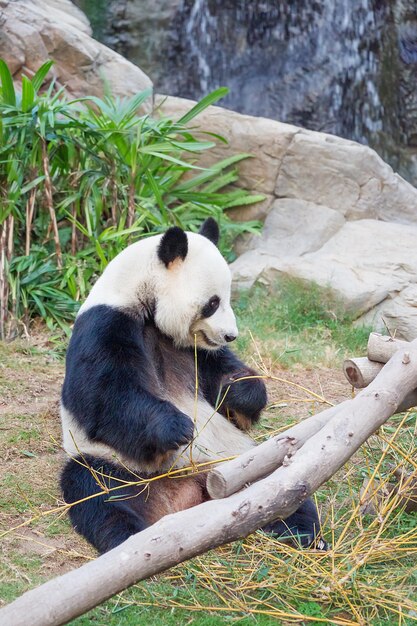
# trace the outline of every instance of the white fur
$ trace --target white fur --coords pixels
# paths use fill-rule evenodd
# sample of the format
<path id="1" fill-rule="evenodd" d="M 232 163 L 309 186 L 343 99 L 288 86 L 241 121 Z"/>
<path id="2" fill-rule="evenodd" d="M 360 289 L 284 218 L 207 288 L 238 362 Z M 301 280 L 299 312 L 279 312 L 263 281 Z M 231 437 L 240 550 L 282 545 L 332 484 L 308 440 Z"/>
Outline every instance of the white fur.
<path id="1" fill-rule="evenodd" d="M 101 304 L 117 307 L 127 307 L 138 308 L 151 306 L 156 298 L 155 323 L 162 332 L 172 338 L 177 345 L 182 347 L 193 346 L 196 338 L 197 345 L 208 348 L 224 345 L 226 335 L 238 336 L 235 317 L 230 305 L 231 274 L 227 264 L 214 244 L 202 235 L 187 232 L 188 244 L 188 252 L 184 260 L 175 260 L 168 269 L 158 258 L 157 249 L 162 236 L 153 236 L 131 245 L 118 255 L 107 267 L 94 286 L 87 299 L 80 309 L 80 314 L 93 306 Z M 217 295 L 220 299 L 220 307 L 210 318 L 201 319 L 201 310 L 211 297 Z M 208 345 L 204 338 L 204 332 L 208 339 L 216 346 Z"/>
<path id="2" fill-rule="evenodd" d="M 174 452 L 164 465 L 157 469 L 161 471 L 166 471 L 171 467 L 179 468 L 214 460 L 224 459 L 244 452 L 254 446 L 253 440 L 246 434 L 237 428 L 225 418 L 214 410 L 206 401 L 199 399 L 196 407 L 192 396 L 184 396 L 182 399 L 171 399 L 179 409 L 188 415 L 195 423 L 194 438 L 192 444 Z M 104 444 L 91 441 L 69 411 L 61 405 L 61 416 L 63 432 L 63 446 L 68 455 L 74 457 L 80 455 L 90 455 L 121 464 L 133 471 L 147 473 L 155 471 L 155 466 L 136 462 L 115 452 L 112 448 Z"/>

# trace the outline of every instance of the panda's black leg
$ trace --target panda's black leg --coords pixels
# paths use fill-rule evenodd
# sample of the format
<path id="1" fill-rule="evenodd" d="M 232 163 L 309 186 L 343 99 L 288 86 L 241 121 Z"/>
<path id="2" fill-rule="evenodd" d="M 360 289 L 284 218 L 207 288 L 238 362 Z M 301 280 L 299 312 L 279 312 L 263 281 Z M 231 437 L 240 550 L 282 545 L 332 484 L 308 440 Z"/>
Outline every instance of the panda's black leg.
<path id="1" fill-rule="evenodd" d="M 262 530 L 272 534 L 278 538 L 302 547 L 316 547 L 322 550 L 327 550 L 327 543 L 320 537 L 320 522 L 316 506 L 311 499 L 307 499 L 294 513 L 284 520 L 278 520 L 265 526 Z"/>
<path id="2" fill-rule="evenodd" d="M 101 495 L 76 505 L 69 509 L 69 515 L 74 528 L 83 536 L 101 553 L 108 551 L 120 544 L 130 536 L 144 529 L 147 525 L 139 512 L 141 496 L 132 497 L 132 487 L 115 491 L 117 498 L 112 500 L 110 494 Z M 73 460 L 69 460 L 65 466 L 61 476 L 61 487 L 65 501 L 69 504 L 81 500 L 101 491 L 91 471 Z M 91 464 L 94 470 L 109 475 L 114 469 L 95 460 Z M 101 478 L 109 488 L 122 484 L 110 478 Z M 128 499 L 116 499 L 124 496 Z M 125 480 L 132 480 L 127 475 Z"/>

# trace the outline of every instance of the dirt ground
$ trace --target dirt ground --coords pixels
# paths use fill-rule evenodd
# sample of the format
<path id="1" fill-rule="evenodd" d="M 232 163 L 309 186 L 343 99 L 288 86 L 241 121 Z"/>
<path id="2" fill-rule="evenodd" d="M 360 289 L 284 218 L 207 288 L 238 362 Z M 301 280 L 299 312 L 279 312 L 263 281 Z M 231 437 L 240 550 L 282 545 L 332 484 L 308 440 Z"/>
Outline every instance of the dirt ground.
<path id="1" fill-rule="evenodd" d="M 48 337 L 38 337 L 29 341 L 20 341 L 0 346 L 0 454 L 1 464 L 0 487 L 0 605 L 8 601 L 7 584 L 15 583 L 23 589 L 78 566 L 95 555 L 91 547 L 72 530 L 65 514 L 50 512 L 63 504 L 58 486 L 59 470 L 66 456 L 60 447 L 59 396 L 64 373 L 64 361 L 54 357 L 48 349 Z M 272 369 L 263 364 L 271 376 L 267 381 L 270 402 L 260 426 L 255 432 L 255 436 L 261 438 L 326 407 L 330 403 L 337 403 L 351 396 L 351 390 L 341 372 L 323 367 L 308 369 L 298 366 L 286 371 L 275 365 Z M 2 596 L 1 582 L 6 586 Z"/>

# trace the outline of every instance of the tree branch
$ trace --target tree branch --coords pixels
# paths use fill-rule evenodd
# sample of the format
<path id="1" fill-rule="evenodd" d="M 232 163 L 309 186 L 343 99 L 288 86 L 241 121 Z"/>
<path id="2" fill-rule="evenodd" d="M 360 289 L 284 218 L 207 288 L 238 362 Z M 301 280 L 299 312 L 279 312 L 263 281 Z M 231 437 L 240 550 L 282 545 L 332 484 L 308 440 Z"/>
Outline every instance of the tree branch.
<path id="1" fill-rule="evenodd" d="M 374 332 L 371 332 L 369 336 L 367 348 L 367 355 L 370 360 L 382 363 L 387 363 L 390 358 L 401 348 L 405 348 L 410 344 L 408 342 Z"/>
<path id="2" fill-rule="evenodd" d="M 377 375 L 381 371 L 383 364 L 378 362 L 369 360 L 367 357 L 355 357 L 344 361 L 343 366 L 343 370 L 346 378 L 354 388 L 365 388 Z"/>

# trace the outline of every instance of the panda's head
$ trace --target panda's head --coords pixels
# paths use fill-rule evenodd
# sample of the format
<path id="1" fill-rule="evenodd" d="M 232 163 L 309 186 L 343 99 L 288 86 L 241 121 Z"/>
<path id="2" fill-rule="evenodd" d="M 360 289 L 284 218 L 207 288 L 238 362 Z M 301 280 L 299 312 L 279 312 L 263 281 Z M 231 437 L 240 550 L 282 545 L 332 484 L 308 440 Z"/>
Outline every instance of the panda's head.
<path id="1" fill-rule="evenodd" d="M 172 338 L 177 346 L 190 347 L 196 346 L 210 350 L 215 350 L 236 338 L 238 333 L 235 317 L 230 304 L 231 278 L 229 267 L 217 248 L 219 233 L 218 225 L 212 218 L 208 218 L 202 226 L 198 234 L 186 232 L 177 227 L 172 227 L 161 237 L 157 250 L 157 266 L 155 292 L 155 306 L 154 321 L 160 331 Z"/>

